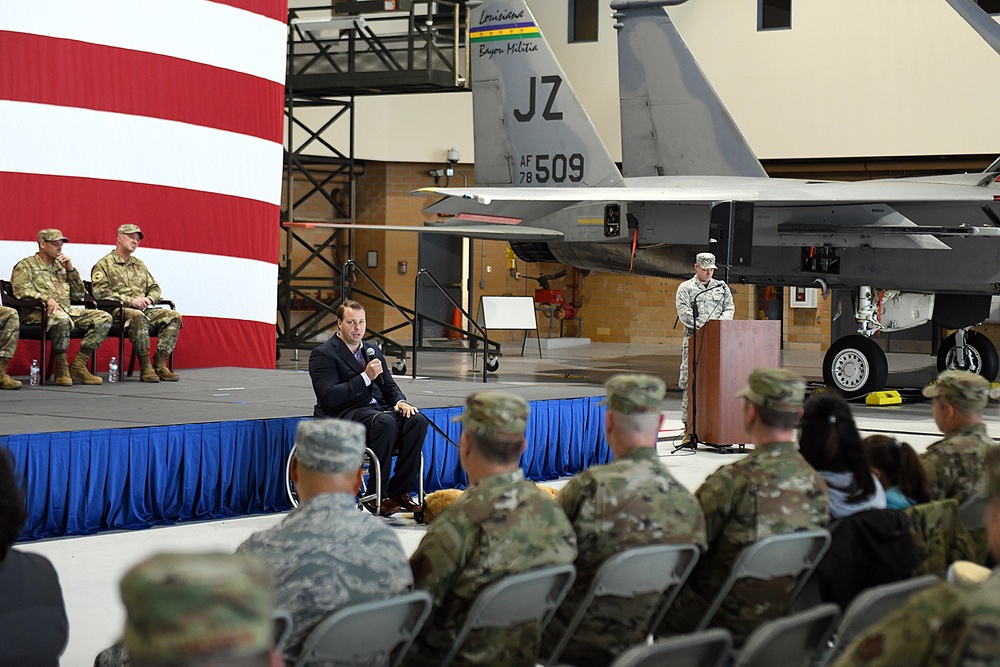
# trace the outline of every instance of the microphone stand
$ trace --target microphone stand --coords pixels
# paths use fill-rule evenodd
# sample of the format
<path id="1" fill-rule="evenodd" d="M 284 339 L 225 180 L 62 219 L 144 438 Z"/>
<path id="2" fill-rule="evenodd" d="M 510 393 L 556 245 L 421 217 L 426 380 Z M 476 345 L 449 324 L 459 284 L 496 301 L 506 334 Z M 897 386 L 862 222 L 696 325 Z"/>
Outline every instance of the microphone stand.
<path id="1" fill-rule="evenodd" d="M 720 282 L 719 284 L 708 288 L 695 295 L 692 300 L 693 332 L 691 339 L 690 357 L 695 361 L 689 366 L 690 378 L 688 401 L 691 411 L 691 432 L 688 440 L 675 447 L 674 452 L 688 447 L 695 453 L 700 440 L 697 431 L 697 369 L 699 358 L 697 351 L 697 334 L 701 327 L 698 324 L 698 300 L 706 294 L 716 289 L 728 287 L 726 282 Z M 722 448 L 721 444 L 707 443 L 703 443 Z"/>

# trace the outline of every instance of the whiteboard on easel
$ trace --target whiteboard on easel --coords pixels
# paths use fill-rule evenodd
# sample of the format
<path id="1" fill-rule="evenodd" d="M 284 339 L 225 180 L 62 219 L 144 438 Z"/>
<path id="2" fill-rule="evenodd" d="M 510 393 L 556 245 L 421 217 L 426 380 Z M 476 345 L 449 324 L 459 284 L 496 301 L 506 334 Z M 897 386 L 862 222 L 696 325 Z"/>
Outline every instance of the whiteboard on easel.
<path id="1" fill-rule="evenodd" d="M 533 297 L 494 296 L 482 296 L 477 322 L 487 330 L 537 330 L 537 322 Z"/>

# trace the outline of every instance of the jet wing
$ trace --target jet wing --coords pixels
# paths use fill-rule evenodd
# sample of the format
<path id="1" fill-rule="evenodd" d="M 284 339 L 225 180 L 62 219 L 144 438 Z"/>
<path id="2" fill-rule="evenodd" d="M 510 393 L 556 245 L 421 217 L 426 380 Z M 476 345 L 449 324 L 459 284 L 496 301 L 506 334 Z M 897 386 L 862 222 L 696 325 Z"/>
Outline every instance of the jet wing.
<path id="1" fill-rule="evenodd" d="M 346 223 L 318 222 L 307 222 L 300 221 L 283 223 L 283 227 L 323 228 L 386 232 L 390 231 L 440 234 L 490 240 L 519 241 L 557 241 L 562 239 L 563 233 L 555 230 L 511 224 L 445 224 L 421 226 L 379 225 L 365 225 Z"/>

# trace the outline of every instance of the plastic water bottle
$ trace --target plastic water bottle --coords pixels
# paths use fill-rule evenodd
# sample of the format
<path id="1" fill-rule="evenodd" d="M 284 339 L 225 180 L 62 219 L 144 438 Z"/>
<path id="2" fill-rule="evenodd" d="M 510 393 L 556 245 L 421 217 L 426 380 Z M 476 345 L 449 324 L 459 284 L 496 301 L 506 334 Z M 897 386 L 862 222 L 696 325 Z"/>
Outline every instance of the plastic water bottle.
<path id="1" fill-rule="evenodd" d="M 30 386 L 38 386 L 40 383 L 40 370 L 37 359 L 34 359 L 31 364 L 30 371 Z"/>
<path id="2" fill-rule="evenodd" d="M 111 357 L 109 364 L 109 374 L 108 378 L 110 383 L 114 383 L 118 381 L 118 369 L 119 371 L 118 363 L 116 357 Z"/>

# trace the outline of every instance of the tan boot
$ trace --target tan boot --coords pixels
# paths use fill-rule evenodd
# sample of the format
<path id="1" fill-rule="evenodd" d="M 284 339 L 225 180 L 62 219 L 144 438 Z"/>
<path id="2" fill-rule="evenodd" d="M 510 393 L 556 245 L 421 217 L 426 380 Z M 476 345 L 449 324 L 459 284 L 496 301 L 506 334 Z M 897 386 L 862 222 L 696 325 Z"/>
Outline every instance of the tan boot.
<path id="1" fill-rule="evenodd" d="M 165 381 L 178 381 L 181 377 L 177 374 L 172 372 L 167 365 L 169 354 L 157 351 L 153 360 L 154 369 L 159 378 Z"/>
<path id="2" fill-rule="evenodd" d="M 18 389 L 22 386 L 21 382 L 10 377 L 7 373 L 7 368 L 9 359 L 5 358 L 0 358 L 0 389 L 7 390 L 14 390 Z"/>
<path id="3" fill-rule="evenodd" d="M 69 368 L 69 373 L 73 380 L 85 385 L 99 385 L 103 383 L 102 378 L 92 375 L 87 368 L 87 364 L 94 350 L 86 350 L 81 348 L 74 360 Z"/>
<path id="4" fill-rule="evenodd" d="M 140 364 L 141 382 L 157 383 L 161 380 L 155 371 L 151 362 L 147 354 L 141 353 L 137 354 Z"/>
<path id="5" fill-rule="evenodd" d="M 73 381 L 69 369 L 67 354 L 65 352 L 56 354 L 55 359 L 55 384 L 59 386 L 73 386 Z M 46 369 L 42 369 L 42 373 L 46 373 Z"/>

